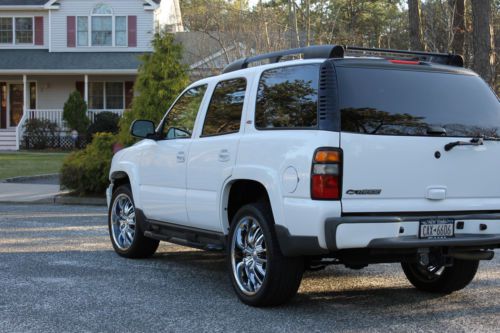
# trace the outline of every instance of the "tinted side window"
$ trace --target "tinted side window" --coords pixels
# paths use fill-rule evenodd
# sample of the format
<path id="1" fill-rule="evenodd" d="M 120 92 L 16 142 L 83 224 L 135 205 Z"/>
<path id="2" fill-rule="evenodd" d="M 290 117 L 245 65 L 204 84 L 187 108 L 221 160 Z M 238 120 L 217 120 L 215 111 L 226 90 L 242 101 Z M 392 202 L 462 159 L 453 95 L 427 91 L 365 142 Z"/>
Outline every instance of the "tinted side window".
<path id="1" fill-rule="evenodd" d="M 180 97 L 167 115 L 164 121 L 162 131 L 163 137 L 166 139 L 190 138 L 193 130 L 197 114 L 207 87 L 207 85 L 204 85 L 192 88 L 187 91 Z"/>
<path id="2" fill-rule="evenodd" d="M 285 128 L 315 128 L 318 124 L 317 106 L 318 96 L 319 64 L 313 64 L 309 65 L 305 65 L 284 67 L 268 70 L 262 73 L 257 94 L 257 100 L 255 118 L 256 127 L 260 129 Z"/>
<path id="3" fill-rule="evenodd" d="M 246 88 L 246 80 L 243 78 L 239 78 L 220 82 L 217 84 L 208 108 L 202 133 L 202 136 L 206 136 L 219 135 L 238 132 L 240 128 L 241 118 Z"/>

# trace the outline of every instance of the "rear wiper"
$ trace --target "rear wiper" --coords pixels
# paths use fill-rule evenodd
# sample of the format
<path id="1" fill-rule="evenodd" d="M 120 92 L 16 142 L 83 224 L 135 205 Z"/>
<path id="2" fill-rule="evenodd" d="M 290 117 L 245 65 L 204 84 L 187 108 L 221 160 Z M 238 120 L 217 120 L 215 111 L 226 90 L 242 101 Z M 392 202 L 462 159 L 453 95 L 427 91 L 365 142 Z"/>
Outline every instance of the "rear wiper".
<path id="1" fill-rule="evenodd" d="M 475 137 L 477 138 L 472 138 L 469 142 L 465 141 L 459 141 L 451 142 L 445 145 L 444 147 L 445 151 L 449 151 L 455 147 L 458 146 L 478 146 L 483 145 L 484 141 L 483 137 Z"/>

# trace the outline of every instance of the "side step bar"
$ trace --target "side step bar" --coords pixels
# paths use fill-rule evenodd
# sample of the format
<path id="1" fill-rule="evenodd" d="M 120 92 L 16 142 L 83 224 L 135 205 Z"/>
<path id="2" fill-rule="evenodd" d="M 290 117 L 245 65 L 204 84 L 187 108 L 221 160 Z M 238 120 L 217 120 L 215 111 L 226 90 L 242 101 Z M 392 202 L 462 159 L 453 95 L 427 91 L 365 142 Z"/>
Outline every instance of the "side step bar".
<path id="1" fill-rule="evenodd" d="M 216 251 L 223 251 L 225 248 L 226 239 L 224 234 L 196 228 L 182 226 L 170 223 L 152 220 L 146 220 L 147 229 L 144 233 L 146 237 L 168 242 L 184 246 L 192 247 L 205 250 Z"/>

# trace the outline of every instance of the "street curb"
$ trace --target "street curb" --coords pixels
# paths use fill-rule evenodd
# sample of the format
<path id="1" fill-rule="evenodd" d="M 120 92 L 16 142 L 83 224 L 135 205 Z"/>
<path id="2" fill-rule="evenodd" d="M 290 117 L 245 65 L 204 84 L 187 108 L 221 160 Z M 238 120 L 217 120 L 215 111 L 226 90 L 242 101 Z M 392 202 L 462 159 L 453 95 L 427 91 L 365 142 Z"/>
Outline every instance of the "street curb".
<path id="1" fill-rule="evenodd" d="M 56 173 L 52 174 L 46 174 L 31 176 L 21 176 L 9 178 L 3 180 L 0 182 L 7 183 L 25 183 L 34 180 L 48 179 L 49 178 L 59 177 L 59 173 Z"/>
<path id="2" fill-rule="evenodd" d="M 92 197 L 83 197 L 64 195 L 56 195 L 56 196 L 52 198 L 52 202 L 50 202 L 54 204 L 69 205 L 82 205 L 103 206 L 107 206 L 107 203 L 106 198 Z"/>

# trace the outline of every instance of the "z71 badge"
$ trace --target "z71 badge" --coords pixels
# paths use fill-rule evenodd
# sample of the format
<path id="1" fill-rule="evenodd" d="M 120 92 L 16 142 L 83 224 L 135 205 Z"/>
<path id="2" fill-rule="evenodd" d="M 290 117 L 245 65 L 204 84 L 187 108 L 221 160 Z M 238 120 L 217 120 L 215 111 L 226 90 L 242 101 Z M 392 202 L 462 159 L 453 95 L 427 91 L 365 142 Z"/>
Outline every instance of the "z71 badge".
<path id="1" fill-rule="evenodd" d="M 348 195 L 380 195 L 382 191 L 381 189 L 368 189 L 356 190 L 350 189 L 346 191 L 347 196 Z"/>

